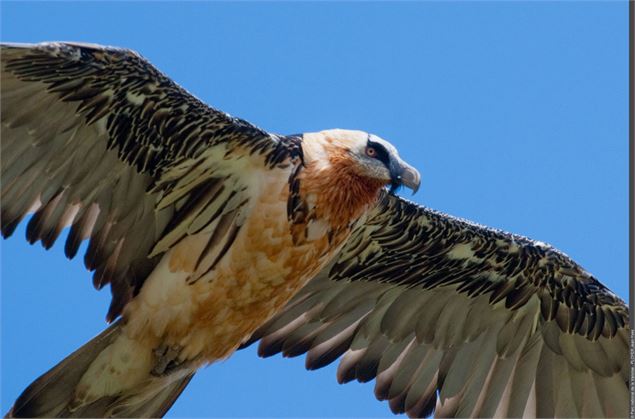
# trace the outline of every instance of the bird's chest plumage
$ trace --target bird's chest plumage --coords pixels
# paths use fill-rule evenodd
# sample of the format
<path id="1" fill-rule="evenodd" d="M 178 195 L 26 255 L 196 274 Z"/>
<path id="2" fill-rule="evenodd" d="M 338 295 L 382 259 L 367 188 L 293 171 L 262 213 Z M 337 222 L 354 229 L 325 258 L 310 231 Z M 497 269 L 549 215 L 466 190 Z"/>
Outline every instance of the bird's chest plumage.
<path id="1" fill-rule="evenodd" d="M 238 234 L 227 252 L 213 270 L 192 281 L 194 267 L 209 240 L 208 233 L 182 241 L 168 252 L 130 306 L 127 330 L 136 339 L 147 339 L 150 345 L 171 345 L 179 348 L 181 359 L 208 362 L 227 357 L 262 324 L 283 308 L 290 298 L 325 266 L 351 232 L 347 230 L 330 231 L 324 220 L 313 219 L 305 240 L 294 239 L 288 215 L 289 185 L 289 174 L 281 171 L 264 181 Z"/>

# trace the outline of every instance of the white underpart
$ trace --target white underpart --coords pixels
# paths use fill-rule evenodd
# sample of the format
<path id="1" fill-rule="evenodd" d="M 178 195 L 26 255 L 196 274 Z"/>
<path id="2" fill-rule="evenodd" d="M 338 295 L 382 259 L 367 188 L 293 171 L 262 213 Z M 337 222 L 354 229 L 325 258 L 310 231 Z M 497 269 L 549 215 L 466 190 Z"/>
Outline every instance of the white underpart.
<path id="1" fill-rule="evenodd" d="M 143 328 L 152 327 L 153 332 L 160 336 L 167 322 L 178 318 L 187 319 L 191 314 L 190 305 L 192 288 L 183 286 L 189 273 L 169 271 L 170 252 L 167 252 L 147 279 L 141 292 L 135 300 L 138 304 L 133 322 L 128 323 L 124 331 L 113 344 L 106 348 L 94 361 L 83 376 L 77 388 L 78 400 L 85 404 L 104 396 L 113 395 L 133 388 L 148 378 L 153 362 L 152 352 L 143 344 L 129 337 L 140 333 Z"/>
<path id="2" fill-rule="evenodd" d="M 84 404 L 102 397 L 130 390 L 148 378 L 153 365 L 152 351 L 148 351 L 147 344 L 138 342 L 135 338 L 141 335 L 147 335 L 149 327 L 152 335 L 160 338 L 168 327 L 179 328 L 190 324 L 193 313 L 194 287 L 184 286 L 191 272 L 178 271 L 172 272 L 169 267 L 174 249 L 169 249 L 163 255 L 155 268 L 145 281 L 142 289 L 132 303 L 134 307 L 134 315 L 130 319 L 119 338 L 99 355 L 82 378 L 78 387 L 78 400 Z M 256 177 L 249 177 L 248 183 L 260 183 L 260 179 Z M 97 216 L 99 209 L 95 204 L 90 210 Z M 203 231 L 202 235 L 210 235 L 213 231 Z M 230 207 L 236 204 L 230 200 L 226 206 Z"/>
<path id="3" fill-rule="evenodd" d="M 311 220 L 307 225 L 307 239 L 310 241 L 315 240 L 327 234 L 329 230 L 330 226 L 328 222 L 322 219 L 317 219 L 315 220 Z"/>
<path id="4" fill-rule="evenodd" d="M 134 317 L 135 321 L 128 324 L 127 329 L 131 334 L 136 335 L 142 332 L 142 328 L 150 326 L 157 337 L 162 335 L 169 321 L 182 318 L 184 325 L 188 324 L 191 315 L 192 287 L 184 286 L 188 277 L 191 273 L 181 271 L 173 272 L 169 269 L 169 262 L 172 253 L 171 249 L 162 258 L 157 266 L 146 280 L 140 293 L 135 299 L 138 304 Z"/>
<path id="5" fill-rule="evenodd" d="M 147 379 L 152 360 L 152 354 L 141 345 L 121 334 L 115 342 L 100 353 L 82 377 L 76 389 L 76 405 L 84 405 L 107 395 L 113 395 L 133 388 L 140 382 Z"/>

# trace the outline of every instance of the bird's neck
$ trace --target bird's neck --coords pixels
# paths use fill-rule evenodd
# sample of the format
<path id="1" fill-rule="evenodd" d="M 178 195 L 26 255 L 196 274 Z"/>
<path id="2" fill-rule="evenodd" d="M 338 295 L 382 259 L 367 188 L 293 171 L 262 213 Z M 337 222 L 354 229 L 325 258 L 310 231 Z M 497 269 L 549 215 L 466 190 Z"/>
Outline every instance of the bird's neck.
<path id="1" fill-rule="evenodd" d="M 313 203 L 315 216 L 327 220 L 331 225 L 342 227 L 347 226 L 358 219 L 366 210 L 375 205 L 378 199 L 380 190 L 384 186 L 382 182 L 362 176 L 354 170 L 355 166 L 348 153 L 327 143 L 318 143 L 305 150 L 305 167 L 302 172 L 301 190 L 306 200 Z M 311 159 L 311 152 L 321 153 L 322 159 Z"/>

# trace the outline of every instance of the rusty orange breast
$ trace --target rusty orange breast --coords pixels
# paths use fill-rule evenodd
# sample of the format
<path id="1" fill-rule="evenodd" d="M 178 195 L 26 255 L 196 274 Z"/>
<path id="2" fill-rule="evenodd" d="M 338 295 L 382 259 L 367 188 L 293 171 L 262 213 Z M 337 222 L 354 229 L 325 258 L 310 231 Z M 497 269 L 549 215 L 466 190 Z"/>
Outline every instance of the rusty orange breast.
<path id="1" fill-rule="evenodd" d="M 149 345 L 165 344 L 181 348 L 179 358 L 199 363 L 208 363 L 228 356 L 260 326 L 274 315 L 311 279 L 325 266 L 349 236 L 351 223 L 376 201 L 381 184 L 363 179 L 350 170 L 345 161 L 335 156 L 331 161 L 332 170 L 328 173 L 316 173 L 309 164 L 303 171 L 301 187 L 302 198 L 311 201 L 317 212 L 306 223 L 316 222 L 321 226 L 301 242 L 294 242 L 291 225 L 287 214 L 290 168 L 269 170 L 260 181 L 261 189 L 252 195 L 249 212 L 229 250 L 212 270 L 190 282 L 188 278 L 195 273 L 196 264 L 209 241 L 210 232 L 188 236 L 170 249 L 158 267 L 162 272 L 154 273 L 127 310 L 129 317 L 129 336 L 147 341 Z"/>
<path id="2" fill-rule="evenodd" d="M 188 328 L 169 328 L 170 340 L 183 347 L 183 355 L 188 358 L 202 359 L 208 362 L 228 356 L 261 325 L 281 309 L 291 297 L 323 268 L 349 234 L 342 232 L 329 240 L 327 234 L 299 245 L 294 245 L 287 216 L 288 182 L 271 182 L 262 190 L 238 236 L 224 258 L 212 272 L 192 285 L 193 308 Z M 191 255 L 197 253 L 190 248 Z M 188 264 L 180 261 L 180 266 Z"/>

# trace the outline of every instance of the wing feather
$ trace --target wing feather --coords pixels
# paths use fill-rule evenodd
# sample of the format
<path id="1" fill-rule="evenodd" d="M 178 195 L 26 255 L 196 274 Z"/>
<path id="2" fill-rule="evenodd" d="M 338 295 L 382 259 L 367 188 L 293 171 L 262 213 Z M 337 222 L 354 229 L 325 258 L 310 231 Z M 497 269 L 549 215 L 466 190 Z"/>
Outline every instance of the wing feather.
<path id="1" fill-rule="evenodd" d="M 376 380 L 375 395 L 379 400 L 388 400 L 391 411 L 417 417 L 433 414 L 442 417 L 480 417 L 563 416 L 567 417 L 626 416 L 628 404 L 628 309 L 621 300 L 565 255 L 547 245 L 457 219 L 387 195 L 365 222 L 355 231 L 334 262 L 307 285 L 284 310 L 257 331 L 248 343 L 261 339 L 259 352 L 269 355 L 282 351 L 292 342 L 304 342 L 292 352 L 297 356 L 300 349 L 309 352 L 307 365 L 312 369 L 334 359 L 334 354 L 343 354 L 337 373 L 338 382 Z M 328 333 L 338 316 L 347 322 Z M 333 340 L 315 338 L 317 330 L 326 337 L 339 337 Z M 317 363 L 315 354 L 330 354 L 323 357 Z"/>
<path id="2" fill-rule="evenodd" d="M 2 44 L 1 49 L 1 135 L 1 231 L 8 238 L 28 213 L 34 213 L 27 226 L 27 239 L 32 243 L 40 240 L 45 248 L 53 246 L 65 227 L 71 226 L 64 250 L 69 259 L 75 256 L 83 240 L 90 240 L 84 263 L 94 274 L 93 281 L 97 289 L 111 283 L 113 299 L 107 318 L 112 321 L 141 286 L 164 252 L 177 242 L 213 224 L 223 236 L 210 245 L 215 255 L 208 268 L 226 252 L 241 225 L 240 208 L 248 206 L 250 193 L 247 186 L 254 170 L 267 170 L 279 164 L 288 164 L 291 149 L 298 153 L 297 141 L 270 134 L 248 123 L 207 106 L 169 79 L 138 54 L 129 50 L 85 44 L 46 43 L 42 44 Z"/>

